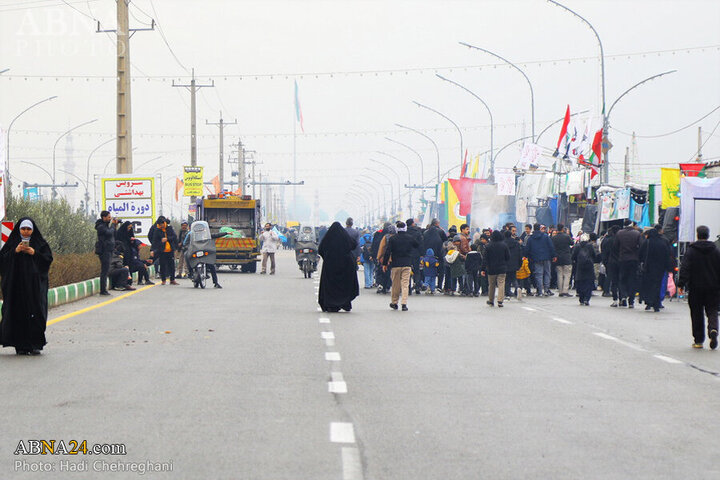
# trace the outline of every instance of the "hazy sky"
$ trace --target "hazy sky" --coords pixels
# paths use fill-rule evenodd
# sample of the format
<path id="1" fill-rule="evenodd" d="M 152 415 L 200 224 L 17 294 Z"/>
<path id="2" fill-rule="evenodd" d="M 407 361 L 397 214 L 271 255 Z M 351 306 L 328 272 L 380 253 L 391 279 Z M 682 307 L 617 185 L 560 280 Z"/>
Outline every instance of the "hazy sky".
<path id="1" fill-rule="evenodd" d="M 188 81 L 188 69 L 195 67 L 200 82 L 215 81 L 215 88 L 204 89 L 198 99 L 199 164 L 206 167 L 206 180 L 218 171 L 218 128 L 204 124 L 218 121 L 221 109 L 225 120 L 239 123 L 226 129 L 227 154 L 240 137 L 262 165 L 257 168 L 272 180 L 291 179 L 294 123 L 293 82 L 298 81 L 305 131 L 297 134 L 298 179 L 306 182 L 297 192 L 311 202 L 317 189 L 322 207 L 332 215 L 341 208 L 360 216 L 357 197 L 347 191 L 358 179 L 382 184 L 394 178 L 389 169 L 372 162 L 371 158 L 387 163 L 407 184 L 407 170 L 397 161 L 374 152 L 379 150 L 396 156 L 409 165 L 413 184 L 421 182 L 418 157 L 384 137 L 404 142 L 422 154 L 425 183 L 437 174 L 436 157 L 431 144 L 421 136 L 396 128 L 396 122 L 421 130 L 438 142 L 443 172 L 460 163 L 459 133 L 444 119 L 413 104 L 413 99 L 439 110 L 459 124 L 470 156 L 490 148 L 489 116 L 483 106 L 466 92 L 435 77 L 436 72 L 463 84 L 485 100 L 495 117 L 495 150 L 531 132 L 529 88 L 520 74 L 491 56 L 458 45 L 462 41 L 491 50 L 515 62 L 526 72 L 535 89 L 535 133 L 563 115 L 568 103 L 573 111 L 590 110 L 595 129 L 600 127 L 601 89 L 598 45 L 591 31 L 576 18 L 543 0 L 405 1 L 135 0 L 131 3 L 131 26 L 142 27 L 153 16 L 162 30 L 138 33 L 132 38 L 134 166 L 160 156 L 138 173 L 163 173 L 167 214 L 174 189 L 173 179 L 189 161 L 189 93 L 171 84 Z M 689 129 L 665 137 L 645 138 L 687 126 L 720 105 L 720 2 L 716 0 L 636 0 L 608 1 L 568 0 L 564 3 L 588 19 L 601 36 L 606 56 L 607 107 L 625 90 L 648 76 L 674 69 L 675 73 L 639 87 L 618 103 L 611 115 L 611 180 L 619 181 L 629 131 L 638 133 L 634 181 L 657 182 L 660 168 L 695 158 L 698 125 L 703 128 L 704 158 L 720 160 L 720 109 Z M 83 178 L 89 152 L 115 134 L 115 49 L 112 36 L 96 32 L 96 18 L 104 29 L 115 29 L 115 1 L 107 0 L 29 0 L 0 0 L 0 69 L 12 69 L 0 77 L 0 123 L 4 128 L 25 107 L 54 94 L 60 97 L 29 112 L 14 125 L 11 139 L 12 175 L 20 180 L 46 182 L 49 177 L 38 168 L 18 163 L 27 160 L 52 169 L 52 147 L 60 133 L 86 120 L 100 120 L 74 134 L 75 173 Z M 90 174 L 100 173 L 115 153 L 112 141 L 93 156 Z M 517 160 L 518 148 L 509 147 L 497 158 L 497 166 L 513 166 Z M 539 143 L 551 151 L 557 140 L 559 125 L 545 133 Z M 65 168 L 65 141 L 58 148 L 58 168 Z"/>

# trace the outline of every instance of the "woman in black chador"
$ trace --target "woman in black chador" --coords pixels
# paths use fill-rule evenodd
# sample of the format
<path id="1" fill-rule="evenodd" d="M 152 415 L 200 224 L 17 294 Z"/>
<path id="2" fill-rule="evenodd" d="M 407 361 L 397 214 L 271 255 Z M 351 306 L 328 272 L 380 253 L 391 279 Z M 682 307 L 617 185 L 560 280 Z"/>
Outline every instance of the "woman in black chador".
<path id="1" fill-rule="evenodd" d="M 359 295 L 359 288 L 356 263 L 353 251 L 357 246 L 357 242 L 353 240 L 339 222 L 334 222 L 324 236 L 319 246 L 318 251 L 323 260 L 318 299 L 318 302 L 324 312 L 337 312 L 341 309 L 348 311 L 352 308 L 351 301 Z"/>
<path id="2" fill-rule="evenodd" d="M 4 347 L 15 347 L 17 355 L 39 355 L 46 342 L 45 335 L 48 306 L 47 298 L 48 292 L 48 272 L 53 259 L 51 250 L 48 244 L 43 238 L 33 220 L 24 217 L 17 223 L 8 240 L 0 251 L 0 266 L 1 286 L 3 296 L 2 319 L 0 326 L 0 341 Z"/>

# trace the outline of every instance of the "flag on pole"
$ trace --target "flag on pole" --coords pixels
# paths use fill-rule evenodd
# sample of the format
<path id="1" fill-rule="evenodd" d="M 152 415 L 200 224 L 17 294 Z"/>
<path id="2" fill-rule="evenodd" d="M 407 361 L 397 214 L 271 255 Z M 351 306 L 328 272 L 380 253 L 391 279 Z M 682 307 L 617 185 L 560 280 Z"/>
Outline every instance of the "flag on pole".
<path id="1" fill-rule="evenodd" d="M 475 159 L 471 173 L 471 178 L 477 178 L 479 166 L 479 162 L 480 154 L 476 155 Z"/>
<path id="2" fill-rule="evenodd" d="M 568 127 L 570 120 L 570 108 L 568 103 L 567 107 L 564 120 L 562 126 L 559 138 L 557 143 L 556 150 L 553 154 L 553 157 L 559 157 L 559 149 L 563 139 L 566 137 L 568 131 Z"/>
<path id="3" fill-rule="evenodd" d="M 603 132 L 601 128 L 595 133 L 592 144 L 590 156 L 588 159 L 580 158 L 578 159 L 578 163 L 582 165 L 589 166 L 591 169 L 591 179 L 595 177 L 599 173 L 602 162 L 602 142 Z"/>
<path id="4" fill-rule="evenodd" d="M 176 202 L 180 201 L 179 200 L 179 193 L 183 190 L 184 186 L 184 182 L 178 177 L 176 177 L 175 199 Z"/>
<path id="5" fill-rule="evenodd" d="M 704 170 L 706 164 L 700 163 L 680 163 L 679 166 L 680 166 L 681 176 L 688 177 L 698 177 L 705 178 L 706 174 Z"/>
<path id="6" fill-rule="evenodd" d="M 215 191 L 215 194 L 220 194 L 221 192 L 221 187 L 219 179 L 219 175 L 216 175 L 211 181 Z"/>
<path id="7" fill-rule="evenodd" d="M 300 123 L 301 130 L 304 134 L 303 117 L 299 99 L 299 90 L 297 81 L 295 80 L 294 84 L 295 94 L 295 103 L 296 121 Z"/>
<path id="8" fill-rule="evenodd" d="M 461 169 L 460 178 L 465 177 L 467 173 L 467 163 L 468 151 L 466 148 L 462 164 Z"/>

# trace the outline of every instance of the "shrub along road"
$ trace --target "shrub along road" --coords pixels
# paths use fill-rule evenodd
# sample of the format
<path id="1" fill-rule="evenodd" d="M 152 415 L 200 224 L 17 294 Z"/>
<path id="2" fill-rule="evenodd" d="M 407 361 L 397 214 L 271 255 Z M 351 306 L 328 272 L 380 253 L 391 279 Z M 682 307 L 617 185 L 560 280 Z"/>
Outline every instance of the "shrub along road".
<path id="1" fill-rule="evenodd" d="M 659 314 L 609 308 L 607 299 L 595 296 L 590 307 L 580 307 L 574 299 L 546 298 L 507 303 L 504 309 L 486 307 L 483 299 L 411 296 L 408 313 L 388 310 L 389 298 L 363 289 L 350 314 L 323 314 L 317 311 L 315 280 L 304 280 L 288 252 L 279 254 L 278 276 L 220 273 L 224 290 L 194 290 L 186 279 L 178 286 L 156 286 L 49 326 L 47 347 L 41 358 L 17 357 L 4 350 L 1 405 L 6 414 L 1 436 L 0 477 L 38 478 L 15 473 L 15 462 L 96 461 L 173 462 L 173 473 L 153 474 L 150 478 L 336 479 L 635 478 L 719 478 L 720 469 L 714 461 L 715 417 L 719 406 L 720 351 L 692 351 L 687 305 L 671 303 Z M 80 440 L 127 445 L 126 456 L 28 457 L 12 455 L 19 440 Z M 102 302 L 96 297 L 51 310 L 51 320 Z"/>

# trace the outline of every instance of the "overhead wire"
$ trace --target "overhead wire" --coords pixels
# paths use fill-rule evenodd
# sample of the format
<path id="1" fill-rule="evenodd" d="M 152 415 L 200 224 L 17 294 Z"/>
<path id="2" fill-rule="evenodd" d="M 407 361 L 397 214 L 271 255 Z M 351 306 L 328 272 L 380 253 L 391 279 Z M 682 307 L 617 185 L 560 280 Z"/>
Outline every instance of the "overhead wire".
<path id="1" fill-rule="evenodd" d="M 711 115 L 716 111 L 720 110 L 720 106 L 717 106 L 712 110 L 708 113 L 699 119 L 685 126 L 667 133 L 660 134 L 654 135 L 639 135 L 635 134 L 636 138 L 658 138 L 673 135 L 693 126 Z M 611 129 L 625 135 L 632 136 L 632 133 L 628 133 L 611 126 Z"/>

